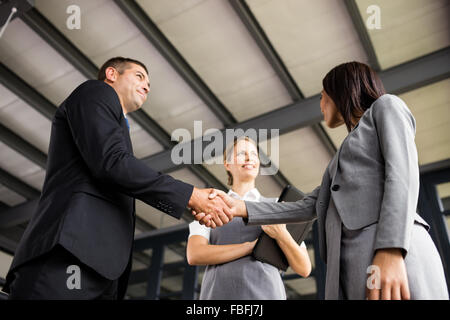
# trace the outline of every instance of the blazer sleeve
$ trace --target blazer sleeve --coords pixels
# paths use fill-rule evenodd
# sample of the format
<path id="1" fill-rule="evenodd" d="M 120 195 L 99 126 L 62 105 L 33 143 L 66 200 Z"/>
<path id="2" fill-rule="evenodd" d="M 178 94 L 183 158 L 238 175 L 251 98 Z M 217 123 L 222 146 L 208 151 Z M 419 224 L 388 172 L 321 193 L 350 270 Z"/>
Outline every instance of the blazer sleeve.
<path id="1" fill-rule="evenodd" d="M 392 95 L 385 95 L 378 99 L 372 107 L 373 117 L 377 132 L 381 151 L 384 161 L 384 190 L 380 212 L 374 249 L 391 248 L 399 248 L 403 250 L 405 256 L 409 247 L 412 229 L 417 206 L 419 187 L 419 176 L 418 159 L 415 141 L 415 119 L 406 105 L 400 98 Z"/>
<path id="2" fill-rule="evenodd" d="M 306 194 L 304 198 L 295 202 L 257 202 L 245 201 L 248 215 L 248 219 L 243 220 L 249 225 L 276 224 L 287 223 L 291 223 L 311 221 L 317 218 L 316 209 L 316 202 L 320 189 L 320 185 L 310 193 Z"/>
<path id="3" fill-rule="evenodd" d="M 194 187 L 181 181 L 155 171 L 128 151 L 124 129 L 120 124 L 122 109 L 118 97 L 113 88 L 104 83 L 100 82 L 85 90 L 77 97 L 79 101 L 67 105 L 65 110 L 69 126 L 76 145 L 86 165 L 94 178 L 101 183 L 107 184 L 121 192 L 160 209 L 174 217 L 180 218 L 186 208 Z"/>

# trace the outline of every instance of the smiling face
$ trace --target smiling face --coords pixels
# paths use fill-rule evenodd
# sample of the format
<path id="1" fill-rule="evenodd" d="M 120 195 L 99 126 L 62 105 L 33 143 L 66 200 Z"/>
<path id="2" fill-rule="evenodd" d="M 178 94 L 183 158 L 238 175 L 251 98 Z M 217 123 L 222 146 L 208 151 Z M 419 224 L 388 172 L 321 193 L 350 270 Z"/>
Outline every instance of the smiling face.
<path id="1" fill-rule="evenodd" d="M 343 124 L 344 124 L 344 120 L 342 116 L 338 110 L 334 102 L 328 95 L 324 90 L 321 91 L 320 105 L 321 111 L 324 116 L 324 120 L 326 124 L 329 128 L 334 128 L 338 127 Z"/>
<path id="2" fill-rule="evenodd" d="M 260 163 L 258 155 L 258 150 L 254 143 L 244 139 L 237 141 L 234 147 L 234 151 L 231 159 L 227 159 L 224 164 L 226 170 L 230 172 L 233 177 L 233 184 L 241 182 L 247 182 L 255 180 L 258 175 L 259 171 Z"/>
<path id="3" fill-rule="evenodd" d="M 126 67 L 121 74 L 113 67 L 108 67 L 105 72 L 106 74 L 106 82 L 114 88 L 118 95 L 123 109 L 124 109 L 124 114 L 138 110 L 143 104 L 146 101 L 150 86 L 147 73 L 144 68 L 139 65 L 132 63 L 128 63 Z"/>

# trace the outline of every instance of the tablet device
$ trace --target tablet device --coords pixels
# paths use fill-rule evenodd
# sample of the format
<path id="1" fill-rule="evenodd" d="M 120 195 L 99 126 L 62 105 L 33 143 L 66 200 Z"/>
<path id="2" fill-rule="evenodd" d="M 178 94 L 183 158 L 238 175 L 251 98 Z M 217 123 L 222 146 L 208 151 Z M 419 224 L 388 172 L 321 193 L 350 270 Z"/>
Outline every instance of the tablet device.
<path id="1" fill-rule="evenodd" d="M 275 240 L 268 235 L 263 231 L 262 231 L 254 248 L 252 254 L 253 257 L 258 260 L 273 265 L 281 270 L 286 271 L 289 266 L 287 259 Z M 315 220 L 301 223 L 290 223 L 286 225 L 289 232 L 295 241 L 299 244 L 305 239 L 312 227 Z M 279 198 L 278 202 L 294 202 L 303 198 L 305 194 L 296 188 L 288 184 L 283 190 Z"/>

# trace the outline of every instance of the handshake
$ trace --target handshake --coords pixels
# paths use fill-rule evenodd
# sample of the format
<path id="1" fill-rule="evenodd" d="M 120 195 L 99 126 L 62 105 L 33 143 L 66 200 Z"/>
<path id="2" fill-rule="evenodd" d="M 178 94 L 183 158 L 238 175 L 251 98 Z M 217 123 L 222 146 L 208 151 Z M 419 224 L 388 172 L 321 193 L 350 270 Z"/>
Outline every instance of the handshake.
<path id="1" fill-rule="evenodd" d="M 236 216 L 245 218 L 247 217 L 247 213 L 244 201 L 231 198 L 224 191 L 213 189 L 199 189 L 194 187 L 193 192 L 188 204 L 195 219 L 201 224 L 214 229 L 219 226 L 223 226 L 232 220 Z"/>

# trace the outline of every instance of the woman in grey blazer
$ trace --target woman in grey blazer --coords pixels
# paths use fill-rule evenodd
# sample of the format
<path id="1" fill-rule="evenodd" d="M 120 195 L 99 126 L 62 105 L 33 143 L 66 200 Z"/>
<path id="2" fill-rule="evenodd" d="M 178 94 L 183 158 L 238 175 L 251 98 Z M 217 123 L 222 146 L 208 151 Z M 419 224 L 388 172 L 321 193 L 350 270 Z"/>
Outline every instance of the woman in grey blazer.
<path id="1" fill-rule="evenodd" d="M 249 225 L 299 222 L 318 218 L 319 242 L 321 257 L 327 264 L 325 299 L 448 299 L 448 291 L 440 256 L 428 232 L 429 226 L 416 212 L 419 187 L 419 176 L 417 152 L 414 140 L 415 134 L 415 119 L 404 102 L 396 96 L 385 93 L 381 80 L 371 68 L 362 63 L 350 62 L 335 67 L 324 78 L 320 105 L 327 126 L 333 129 L 345 123 L 349 133 L 325 171 L 321 185 L 300 201 L 289 203 L 254 203 L 231 199 L 222 192 L 216 191 L 232 209 L 234 215 L 244 217 Z M 209 224 L 210 216 L 200 213 L 195 218 L 205 224 Z"/>

